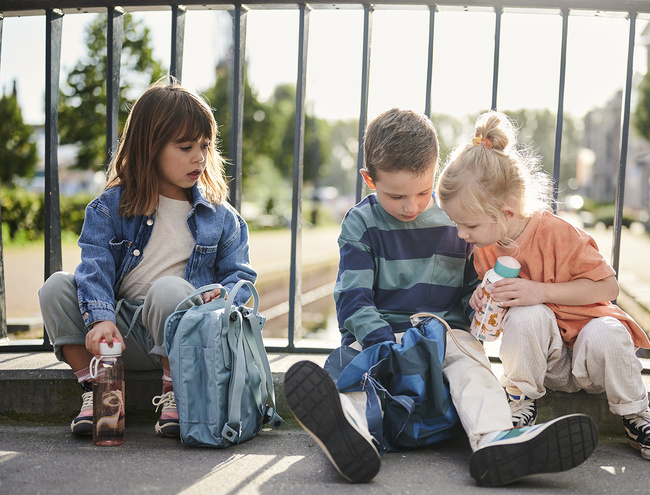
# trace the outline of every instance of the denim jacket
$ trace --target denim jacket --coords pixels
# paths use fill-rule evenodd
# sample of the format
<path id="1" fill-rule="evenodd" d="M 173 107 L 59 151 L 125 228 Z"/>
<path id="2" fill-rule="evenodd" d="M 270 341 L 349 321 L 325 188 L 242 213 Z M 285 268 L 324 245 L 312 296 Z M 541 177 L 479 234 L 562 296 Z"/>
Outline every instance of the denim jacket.
<path id="1" fill-rule="evenodd" d="M 115 305 L 120 286 L 126 274 L 139 264 L 152 232 L 156 215 L 125 218 L 119 214 L 119 203 L 122 191 L 122 187 L 113 187 L 104 191 L 86 206 L 84 225 L 78 242 L 81 249 L 81 262 L 74 273 L 78 289 L 79 306 L 87 329 L 99 321 L 115 321 Z M 248 230 L 245 222 L 232 206 L 224 201 L 219 207 L 209 202 L 195 185 L 192 190 L 193 197 L 192 208 L 187 219 L 187 225 L 196 242 L 185 271 L 185 279 L 196 288 L 209 284 L 219 283 L 229 290 L 241 279 L 255 282 L 257 276 L 249 262 Z M 252 295 L 243 287 L 234 302 L 239 305 L 245 303 Z"/>

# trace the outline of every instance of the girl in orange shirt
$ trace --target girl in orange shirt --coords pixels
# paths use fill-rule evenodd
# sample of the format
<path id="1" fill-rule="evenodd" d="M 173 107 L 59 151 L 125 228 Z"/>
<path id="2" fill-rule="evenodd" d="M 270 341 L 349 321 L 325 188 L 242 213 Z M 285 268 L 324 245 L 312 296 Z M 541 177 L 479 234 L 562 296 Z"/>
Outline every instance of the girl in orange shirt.
<path id="1" fill-rule="evenodd" d="M 590 235 L 551 212 L 552 180 L 540 170 L 538 158 L 518 148 L 513 124 L 503 113 L 489 112 L 478 118 L 472 143 L 456 150 L 441 174 L 437 186 L 437 198 L 448 215 L 457 225 L 459 237 L 474 245 L 474 265 L 480 278 L 493 266 L 497 258 L 504 255 L 515 257 L 521 264 L 519 278 L 504 279 L 491 286 L 491 295 L 509 309 L 504 318 L 500 357 L 505 370 L 501 382 L 508 392 L 515 427 L 534 424 L 537 414 L 536 401 L 545 394 L 546 388 L 568 392 L 584 390 L 590 393 L 606 393 L 611 412 L 622 416 L 628 442 L 650 461 L 650 410 L 648 406 L 648 394 L 641 375 L 642 366 L 635 354 L 638 347 L 650 348 L 647 335 L 632 318 L 611 302 L 617 297 L 619 289 L 614 271 L 599 251 L 596 243 Z M 478 310 L 482 304 L 482 290 L 476 289 L 470 301 L 471 309 Z"/>

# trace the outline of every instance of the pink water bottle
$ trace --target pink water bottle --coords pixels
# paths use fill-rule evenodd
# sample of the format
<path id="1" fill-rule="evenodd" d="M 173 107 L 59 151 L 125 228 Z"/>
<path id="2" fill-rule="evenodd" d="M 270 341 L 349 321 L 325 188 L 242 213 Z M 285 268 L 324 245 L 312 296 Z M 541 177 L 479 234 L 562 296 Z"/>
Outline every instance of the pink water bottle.
<path id="1" fill-rule="evenodd" d="M 90 364 L 90 373 L 93 380 L 93 444 L 101 446 L 108 446 L 124 444 L 125 439 L 124 366 L 121 358 L 122 350 L 122 343 L 114 338 L 112 349 L 103 338 L 100 342 L 100 358 L 93 357 Z"/>
<path id="2" fill-rule="evenodd" d="M 488 270 L 483 279 L 481 286 L 483 290 L 483 304 L 481 308 L 475 312 L 470 328 L 471 333 L 480 341 L 493 341 L 499 338 L 502 332 L 502 321 L 507 309 L 492 298 L 485 287 L 505 278 L 515 278 L 518 276 L 521 266 L 519 262 L 514 258 L 509 256 L 503 256 L 498 258 L 493 269 Z"/>

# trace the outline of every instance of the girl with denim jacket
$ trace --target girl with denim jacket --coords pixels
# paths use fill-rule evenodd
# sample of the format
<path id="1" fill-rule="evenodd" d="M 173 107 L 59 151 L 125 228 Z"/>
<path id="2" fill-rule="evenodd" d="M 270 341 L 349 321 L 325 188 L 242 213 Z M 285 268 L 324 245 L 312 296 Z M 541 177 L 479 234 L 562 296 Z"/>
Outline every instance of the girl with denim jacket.
<path id="1" fill-rule="evenodd" d="M 104 338 L 111 346 L 114 338 L 122 342 L 126 370 L 163 369 L 163 394 L 153 398 L 153 404 L 163 409 L 155 428 L 157 435 L 179 437 L 179 427 L 169 366 L 164 347 L 164 323 L 182 299 L 203 285 L 219 283 L 229 290 L 241 279 L 255 282 L 256 274 L 250 265 L 247 224 L 227 202 L 227 187 L 223 169 L 224 161 L 216 148 L 217 126 L 212 111 L 203 99 L 176 83 L 158 82 L 149 87 L 134 105 L 127 120 L 117 153 L 112 161 L 105 190 L 88 205 L 79 244 L 81 248 L 81 262 L 73 274 L 58 272 L 50 276 L 38 293 L 44 325 L 58 359 L 69 364 L 84 389 L 82 410 L 71 424 L 72 433 L 92 434 L 92 397 L 89 365 L 92 357 L 99 354 L 99 343 Z M 218 297 L 218 291 L 208 291 L 187 304 L 202 304 Z M 243 288 L 237 294 L 235 304 L 245 304 L 251 293 Z"/>

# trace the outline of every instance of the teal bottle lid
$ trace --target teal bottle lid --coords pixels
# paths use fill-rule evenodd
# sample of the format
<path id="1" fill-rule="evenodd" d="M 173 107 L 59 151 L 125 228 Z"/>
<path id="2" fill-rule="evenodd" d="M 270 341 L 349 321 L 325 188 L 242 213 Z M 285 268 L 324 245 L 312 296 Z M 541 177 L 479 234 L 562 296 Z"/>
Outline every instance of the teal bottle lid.
<path id="1" fill-rule="evenodd" d="M 515 278 L 518 276 L 521 266 L 519 262 L 515 258 L 508 256 L 503 256 L 498 258 L 496 262 L 494 267 L 494 271 L 499 275 L 505 278 Z"/>

